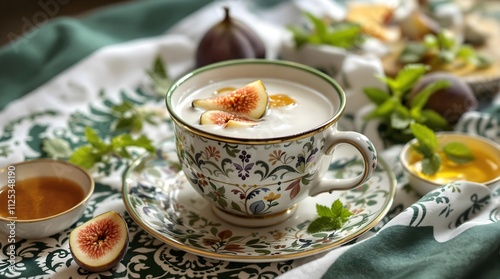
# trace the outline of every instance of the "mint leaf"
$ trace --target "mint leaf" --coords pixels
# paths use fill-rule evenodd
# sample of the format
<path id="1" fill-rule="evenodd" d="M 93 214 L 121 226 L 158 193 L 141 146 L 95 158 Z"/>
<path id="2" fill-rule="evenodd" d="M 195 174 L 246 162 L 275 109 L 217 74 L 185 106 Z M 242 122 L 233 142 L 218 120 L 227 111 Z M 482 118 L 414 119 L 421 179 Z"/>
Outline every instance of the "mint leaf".
<path id="1" fill-rule="evenodd" d="M 325 35 L 327 32 L 327 28 L 326 23 L 319 18 L 315 17 L 313 14 L 306 12 L 305 14 L 307 18 L 311 21 L 314 27 L 314 32 L 316 36 L 317 34 L 318 39 L 321 41 L 324 39 Z"/>
<path id="2" fill-rule="evenodd" d="M 85 134 L 85 136 L 89 144 L 99 151 L 105 151 L 109 148 L 108 147 L 102 140 L 96 132 L 95 130 L 88 126 L 87 125 L 84 132 Z"/>
<path id="3" fill-rule="evenodd" d="M 123 103 L 115 105 L 111 108 L 112 113 L 113 113 L 117 120 L 116 121 L 114 129 L 120 131 L 132 132 L 136 132 L 141 131 L 145 122 L 156 124 L 153 118 L 154 113 L 149 111 L 142 111 L 135 105 L 129 101 L 124 101 Z"/>
<path id="4" fill-rule="evenodd" d="M 317 214 L 321 217 L 334 217 L 334 216 L 330 208 L 326 206 L 318 204 L 316 204 L 316 208 Z"/>
<path id="5" fill-rule="evenodd" d="M 115 125 L 115 129 L 118 130 L 134 131 L 138 131 L 142 130 L 143 124 L 143 118 L 135 115 L 133 116 L 127 117 L 123 117 L 118 119 Z"/>
<path id="6" fill-rule="evenodd" d="M 316 209 L 319 217 L 310 223 L 307 229 L 307 233 L 315 233 L 323 231 L 329 231 L 336 230 L 340 229 L 352 214 L 349 210 L 344 207 L 339 198 L 332 203 L 333 204 L 329 207 L 323 205 L 316 204 Z"/>
<path id="7" fill-rule="evenodd" d="M 324 42 L 330 45 L 337 46 L 341 48 L 348 49 L 354 48 L 357 45 L 361 44 L 363 40 L 361 36 L 360 37 L 361 32 L 361 28 L 358 24 L 350 23 L 338 23 L 332 26 L 332 32 L 325 34 L 324 38 Z"/>
<path id="8" fill-rule="evenodd" d="M 129 112 L 133 110 L 134 106 L 130 101 L 124 101 L 123 103 L 116 105 L 114 105 L 111 109 L 112 112 L 120 114 L 124 114 Z"/>
<path id="9" fill-rule="evenodd" d="M 383 103 L 388 99 L 391 97 L 388 93 L 378 88 L 370 87 L 366 87 L 368 88 L 364 88 L 363 91 L 368 98 L 374 103 L 377 105 L 381 105 Z"/>
<path id="10" fill-rule="evenodd" d="M 398 98 L 402 98 L 405 93 L 412 88 L 418 81 L 429 69 L 429 67 L 423 64 L 407 64 L 403 69 L 399 71 L 392 85 L 392 89 L 394 93 Z"/>
<path id="11" fill-rule="evenodd" d="M 415 144 L 416 148 L 415 149 L 425 157 L 429 157 L 433 155 L 437 151 L 438 147 L 438 143 L 437 138 L 433 131 L 424 125 L 416 123 L 411 123 L 410 128 L 418 143 Z"/>
<path id="12" fill-rule="evenodd" d="M 299 48 L 306 44 L 321 45 L 328 45 L 346 49 L 352 49 L 363 43 L 365 37 L 362 32 L 359 24 L 348 22 L 337 22 L 331 23 L 317 17 L 310 13 L 306 12 L 305 15 L 312 25 L 312 28 L 300 28 L 296 26 L 290 26 L 287 28 L 292 34 L 297 48 Z"/>
<path id="13" fill-rule="evenodd" d="M 461 164 L 469 162 L 475 159 L 474 158 L 474 157 L 471 150 L 464 144 L 459 142 L 450 142 L 443 146 L 443 151 L 447 157 L 449 159 L 454 162 L 458 164 Z"/>
<path id="14" fill-rule="evenodd" d="M 457 44 L 457 41 L 454 35 L 450 31 L 446 30 L 442 31 L 437 34 L 437 40 L 439 45 L 441 49 L 446 50 L 454 50 Z"/>
<path id="15" fill-rule="evenodd" d="M 311 234 L 326 231 L 335 230 L 334 225 L 332 222 L 332 218 L 324 216 L 323 216 L 314 220 L 308 225 L 307 232 Z"/>
<path id="16" fill-rule="evenodd" d="M 102 160 L 103 154 L 99 152 L 96 152 L 95 148 L 90 145 L 86 145 L 80 147 L 76 149 L 72 155 L 70 157 L 69 161 L 84 168 L 88 169 L 94 166 L 94 164 Z"/>
<path id="17" fill-rule="evenodd" d="M 111 144 L 111 145 L 113 149 L 129 147 L 134 146 L 143 148 L 150 152 L 154 152 L 155 150 L 154 146 L 152 145 L 152 141 L 144 135 L 142 135 L 138 138 L 134 140 L 130 134 L 123 134 L 117 136 L 112 139 Z"/>
<path id="18" fill-rule="evenodd" d="M 406 107 L 402 105 L 398 105 L 397 107 L 391 115 L 391 127 L 397 129 L 402 130 L 407 128 L 410 124 L 412 120 L 410 113 Z"/>
<path id="19" fill-rule="evenodd" d="M 333 215 L 330 217 L 340 217 L 344 208 L 342 202 L 338 199 L 334 201 L 331 206 L 331 211 Z"/>
<path id="20" fill-rule="evenodd" d="M 439 48 L 439 43 L 437 37 L 433 34 L 426 34 L 424 37 L 423 44 L 426 48 L 430 49 L 435 48 Z M 418 44 L 417 42 L 416 44 Z"/>
<path id="21" fill-rule="evenodd" d="M 429 156 L 424 157 L 422 161 L 422 172 L 427 175 L 433 175 L 439 170 L 441 162 L 441 159 L 437 153 L 434 153 Z"/>
<path id="22" fill-rule="evenodd" d="M 86 127 L 85 132 L 86 138 L 89 143 L 90 144 L 79 147 L 75 151 L 70 157 L 69 161 L 85 168 L 92 168 L 96 163 L 103 162 L 104 158 L 116 157 L 117 156 L 123 158 L 131 158 L 131 155 L 127 149 L 131 147 L 135 147 L 142 148 L 152 153 L 156 151 L 150 139 L 143 135 L 136 139 L 132 138 L 131 134 L 124 134 L 118 135 L 112 138 L 109 143 L 104 142 L 91 127 Z"/>
<path id="23" fill-rule="evenodd" d="M 417 63 L 422 60 L 422 59 L 428 50 L 427 46 L 423 44 L 414 42 L 408 42 L 401 53 L 399 58 L 400 62 L 405 63 L 403 64 L 413 63 Z"/>
<path id="24" fill-rule="evenodd" d="M 448 121 L 440 114 L 433 110 L 427 109 L 420 111 L 419 115 L 422 117 L 421 123 L 426 126 L 434 130 L 434 129 L 445 130 L 449 130 L 450 128 Z"/>
<path id="25" fill-rule="evenodd" d="M 438 80 L 431 83 L 426 86 L 419 92 L 418 92 L 412 100 L 410 104 L 410 108 L 413 109 L 417 108 L 418 109 L 422 109 L 432 94 L 442 89 L 450 87 L 452 83 L 446 80 Z"/>
<path id="26" fill-rule="evenodd" d="M 379 118 L 389 118 L 391 114 L 399 104 L 399 101 L 393 97 L 389 98 L 385 101 L 385 102 L 381 104 L 368 114 L 366 115 L 366 119 Z"/>

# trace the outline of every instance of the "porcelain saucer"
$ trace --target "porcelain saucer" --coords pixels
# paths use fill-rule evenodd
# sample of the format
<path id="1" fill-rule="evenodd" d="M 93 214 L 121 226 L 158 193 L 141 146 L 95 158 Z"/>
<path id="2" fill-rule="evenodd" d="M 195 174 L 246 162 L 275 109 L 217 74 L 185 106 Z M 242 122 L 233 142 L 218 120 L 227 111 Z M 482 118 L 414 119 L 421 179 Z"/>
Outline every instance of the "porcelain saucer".
<path id="1" fill-rule="evenodd" d="M 133 162 L 124 175 L 122 195 L 128 213 L 143 229 L 158 239 L 176 248 L 198 255 L 215 259 L 243 262 L 268 262 L 294 259 L 312 255 L 332 249 L 352 240 L 376 225 L 385 215 L 391 207 L 396 191 L 396 180 L 392 172 L 385 162 L 380 161 L 375 173 L 368 182 L 354 190 L 338 191 L 331 194 L 326 193 L 307 198 L 298 204 L 295 214 L 285 222 L 272 226 L 251 229 L 237 226 L 224 222 L 215 215 L 210 204 L 197 193 L 185 178 L 175 152 L 175 144 L 173 139 L 163 143 L 155 155 L 146 155 Z M 316 204 L 330 206 L 338 197 L 353 214 L 340 230 L 310 234 L 306 232 L 308 224 L 317 217 L 315 208 Z M 343 178 L 357 175 L 363 166 L 361 156 L 351 147 L 338 146 L 326 175 L 332 178 Z"/>

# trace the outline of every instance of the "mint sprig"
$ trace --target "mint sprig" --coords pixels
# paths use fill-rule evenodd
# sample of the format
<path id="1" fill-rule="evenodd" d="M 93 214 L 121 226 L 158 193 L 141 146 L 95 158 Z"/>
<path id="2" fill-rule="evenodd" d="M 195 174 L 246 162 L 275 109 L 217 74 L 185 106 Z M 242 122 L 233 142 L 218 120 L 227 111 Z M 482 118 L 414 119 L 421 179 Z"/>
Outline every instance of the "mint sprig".
<path id="1" fill-rule="evenodd" d="M 422 172 L 427 175 L 435 175 L 439 170 L 441 165 L 442 159 L 438 153 L 439 149 L 438 139 L 433 130 L 423 125 L 416 123 L 412 123 L 410 127 L 413 134 L 417 140 L 417 143 L 413 144 L 412 148 L 417 152 L 423 156 L 422 163 Z M 470 149 L 463 143 L 453 141 L 443 145 L 441 150 L 445 155 L 447 159 L 457 164 L 463 164 L 475 159 Z"/>
<path id="2" fill-rule="evenodd" d="M 319 217 L 310 223 L 307 229 L 307 233 L 316 233 L 324 231 L 329 231 L 336 230 L 340 229 L 343 225 L 349 218 L 352 214 L 349 210 L 345 208 L 339 198 L 332 203 L 330 207 L 324 205 L 316 204 L 316 210 Z"/>
<path id="3" fill-rule="evenodd" d="M 484 54 L 476 51 L 471 45 L 460 43 L 454 35 L 449 30 L 443 30 L 436 35 L 432 34 L 427 34 L 422 42 L 408 42 L 405 46 L 399 57 L 399 61 L 403 63 L 425 63 L 437 65 L 461 62 L 467 64 L 471 64 L 478 68 L 486 68 L 492 64 L 492 59 Z"/>
<path id="4" fill-rule="evenodd" d="M 365 36 L 361 31 L 361 27 L 359 24 L 347 22 L 336 22 L 332 23 L 317 17 L 310 13 L 305 12 L 305 15 L 312 24 L 312 28 L 308 28 L 293 26 L 289 26 L 288 30 L 292 32 L 295 42 L 297 48 L 299 48 L 306 44 L 321 45 L 328 45 L 346 49 L 352 49 L 360 45 L 364 42 Z"/>
<path id="5" fill-rule="evenodd" d="M 69 161 L 88 169 L 93 167 L 96 164 L 100 162 L 108 162 L 112 157 L 131 158 L 132 156 L 129 150 L 130 147 L 135 147 L 142 148 L 150 152 L 154 152 L 155 148 L 150 139 L 143 135 L 135 139 L 129 134 L 122 134 L 111 138 L 109 142 L 105 142 L 92 128 L 87 126 L 85 129 L 85 136 L 89 144 L 77 148 L 72 154 L 69 159 Z"/>
<path id="6" fill-rule="evenodd" d="M 370 87 L 364 89 L 364 93 L 377 107 L 366 116 L 366 120 L 375 119 L 381 120 L 386 126 L 385 136 L 397 142 L 405 142 L 411 139 L 412 134 L 409 127 L 412 122 L 421 123 L 434 129 L 449 130 L 449 124 L 445 118 L 433 110 L 424 108 L 427 102 L 432 94 L 451 85 L 449 81 L 443 80 L 437 80 L 428 84 L 419 92 L 415 96 L 410 102 L 408 96 L 412 89 L 427 72 L 429 70 L 429 66 L 422 64 L 409 64 L 402 68 L 394 78 L 385 76 L 379 77 L 388 87 L 388 91 Z"/>
<path id="7" fill-rule="evenodd" d="M 137 132 L 141 131 L 145 122 L 150 123 L 148 124 L 156 125 L 157 123 L 155 119 L 155 112 L 152 111 L 142 110 L 129 101 L 124 101 L 123 103 L 115 105 L 111 108 L 111 112 L 116 116 L 115 130 L 119 131 L 130 132 Z"/>

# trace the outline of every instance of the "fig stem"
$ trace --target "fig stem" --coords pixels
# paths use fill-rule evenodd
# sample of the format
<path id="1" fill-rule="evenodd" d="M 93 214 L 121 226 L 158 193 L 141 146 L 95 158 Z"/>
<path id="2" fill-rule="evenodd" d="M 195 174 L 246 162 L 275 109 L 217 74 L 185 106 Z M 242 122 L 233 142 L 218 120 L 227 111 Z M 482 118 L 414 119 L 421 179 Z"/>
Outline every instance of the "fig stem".
<path id="1" fill-rule="evenodd" d="M 230 22 L 231 19 L 230 14 L 230 10 L 228 6 L 225 6 L 223 7 L 224 9 L 225 16 L 223 21 L 226 22 Z"/>

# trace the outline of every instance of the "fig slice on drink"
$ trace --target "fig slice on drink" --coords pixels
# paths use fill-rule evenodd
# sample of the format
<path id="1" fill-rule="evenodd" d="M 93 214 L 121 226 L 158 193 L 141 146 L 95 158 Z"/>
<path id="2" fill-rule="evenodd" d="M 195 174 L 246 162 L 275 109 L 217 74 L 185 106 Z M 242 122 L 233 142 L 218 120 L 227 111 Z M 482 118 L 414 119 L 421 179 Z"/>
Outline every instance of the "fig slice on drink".
<path id="1" fill-rule="evenodd" d="M 233 114 L 228 112 L 217 110 L 208 110 L 201 114 L 200 120 L 200 124 L 205 125 L 215 125 L 224 126 L 224 128 L 250 127 L 255 126 L 260 123 L 250 118 Z"/>
<path id="2" fill-rule="evenodd" d="M 260 79 L 228 93 L 221 94 L 211 98 L 203 99 L 197 99 L 192 102 L 192 106 L 196 108 L 200 108 L 208 110 L 217 110 L 226 112 L 249 118 L 258 119 L 265 115 L 269 104 L 269 97 L 266 88 Z"/>

